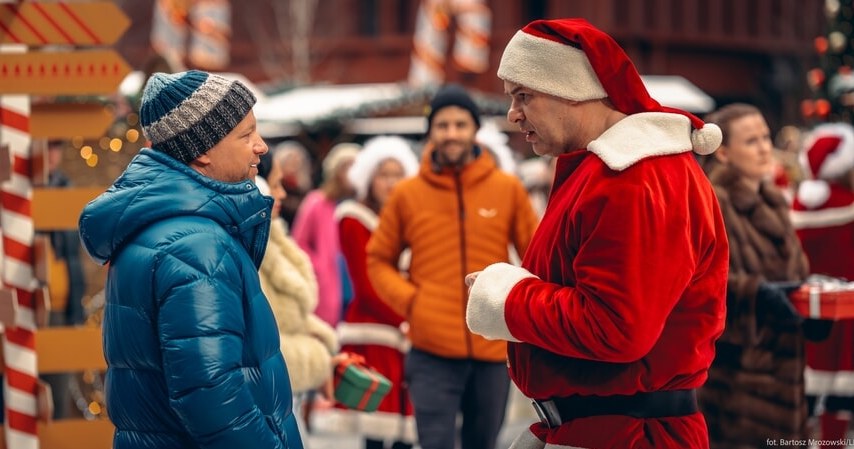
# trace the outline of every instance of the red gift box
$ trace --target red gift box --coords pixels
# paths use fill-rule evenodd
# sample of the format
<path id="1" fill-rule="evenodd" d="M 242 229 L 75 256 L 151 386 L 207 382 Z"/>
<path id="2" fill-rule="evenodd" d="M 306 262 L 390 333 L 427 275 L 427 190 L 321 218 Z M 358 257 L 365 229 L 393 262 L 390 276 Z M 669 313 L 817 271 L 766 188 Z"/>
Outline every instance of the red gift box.
<path id="1" fill-rule="evenodd" d="M 805 284 L 790 294 L 790 300 L 801 315 L 808 318 L 833 320 L 854 319 L 854 283 L 834 278 L 820 277 L 810 277 Z"/>

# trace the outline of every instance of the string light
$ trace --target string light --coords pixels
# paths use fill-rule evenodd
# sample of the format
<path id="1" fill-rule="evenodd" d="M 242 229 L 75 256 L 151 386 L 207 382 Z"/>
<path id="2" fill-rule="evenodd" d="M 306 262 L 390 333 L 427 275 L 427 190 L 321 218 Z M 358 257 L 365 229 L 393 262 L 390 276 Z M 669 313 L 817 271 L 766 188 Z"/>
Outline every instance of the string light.
<path id="1" fill-rule="evenodd" d="M 109 146 L 110 150 L 114 152 L 118 152 L 122 149 L 123 143 L 124 142 L 120 139 L 118 138 L 114 138 L 110 141 Z"/>

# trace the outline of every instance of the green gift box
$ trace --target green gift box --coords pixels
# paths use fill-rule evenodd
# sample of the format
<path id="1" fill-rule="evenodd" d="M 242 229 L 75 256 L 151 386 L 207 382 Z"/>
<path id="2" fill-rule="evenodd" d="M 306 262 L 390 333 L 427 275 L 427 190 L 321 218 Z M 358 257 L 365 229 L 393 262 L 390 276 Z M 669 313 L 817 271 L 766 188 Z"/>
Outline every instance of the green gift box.
<path id="1" fill-rule="evenodd" d="M 390 391 L 391 383 L 388 379 L 371 367 L 367 366 L 361 356 L 351 354 L 348 358 L 338 364 L 335 369 L 334 382 L 335 387 L 334 394 L 335 400 L 348 408 L 369 412 L 375 411 L 382 400 Z"/>

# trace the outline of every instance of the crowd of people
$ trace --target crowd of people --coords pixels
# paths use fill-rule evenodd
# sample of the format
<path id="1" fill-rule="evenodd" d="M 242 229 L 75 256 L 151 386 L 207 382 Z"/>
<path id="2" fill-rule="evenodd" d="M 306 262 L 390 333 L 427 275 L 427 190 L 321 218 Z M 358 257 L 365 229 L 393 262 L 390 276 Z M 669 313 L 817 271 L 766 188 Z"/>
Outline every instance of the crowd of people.
<path id="1" fill-rule="evenodd" d="M 702 118 L 658 103 L 649 94 L 630 59 L 613 38 L 581 18 L 531 21 L 507 42 L 497 73 L 511 102 L 506 119 L 523 133 L 535 156 L 523 160 L 499 131 L 483 127 L 478 106 L 463 86 L 448 83 L 436 92 L 427 110 L 423 143 L 393 135 L 337 144 L 315 161 L 322 170 L 317 186 L 310 180 L 310 153 L 291 140 L 270 148 L 257 132 L 253 94 L 238 81 L 199 71 L 152 75 L 144 89 L 139 118 L 150 147 L 142 150 L 112 186 L 85 208 L 79 220 L 82 244 L 95 261 L 109 265 L 103 321 L 107 409 L 116 428 L 114 448 L 244 447 L 303 448 L 303 436 L 319 420 L 334 421 L 340 431 L 362 435 L 366 449 L 493 449 L 503 423 L 509 395 L 515 388 L 531 400 L 539 419 L 516 439 L 513 448 L 708 448 L 765 447 L 768 441 L 845 440 L 854 403 L 854 324 L 804 318 L 788 297 L 813 274 L 851 279 L 854 217 L 854 126 L 838 123 L 815 127 L 799 144 L 799 178 L 780 183 L 780 166 L 769 126 L 758 107 L 731 103 Z M 353 357 L 391 381 L 392 387 L 375 412 L 334 405 L 334 368 Z"/>

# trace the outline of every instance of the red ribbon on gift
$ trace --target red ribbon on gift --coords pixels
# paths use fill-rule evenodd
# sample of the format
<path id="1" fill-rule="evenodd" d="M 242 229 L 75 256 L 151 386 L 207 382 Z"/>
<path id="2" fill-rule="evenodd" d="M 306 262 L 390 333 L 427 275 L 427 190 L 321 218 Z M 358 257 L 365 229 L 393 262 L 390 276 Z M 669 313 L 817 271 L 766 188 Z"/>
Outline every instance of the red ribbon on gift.
<path id="1" fill-rule="evenodd" d="M 334 379 L 334 386 L 337 389 L 346 371 L 350 366 L 354 366 L 364 368 L 364 372 L 366 372 L 371 379 L 371 383 L 356 408 L 361 410 L 366 408 L 371 397 L 378 388 L 380 383 L 380 378 L 377 376 L 372 368 L 368 366 L 366 361 L 363 356 L 355 353 L 345 352 L 348 357 L 337 364 L 336 369 L 336 375 Z"/>

